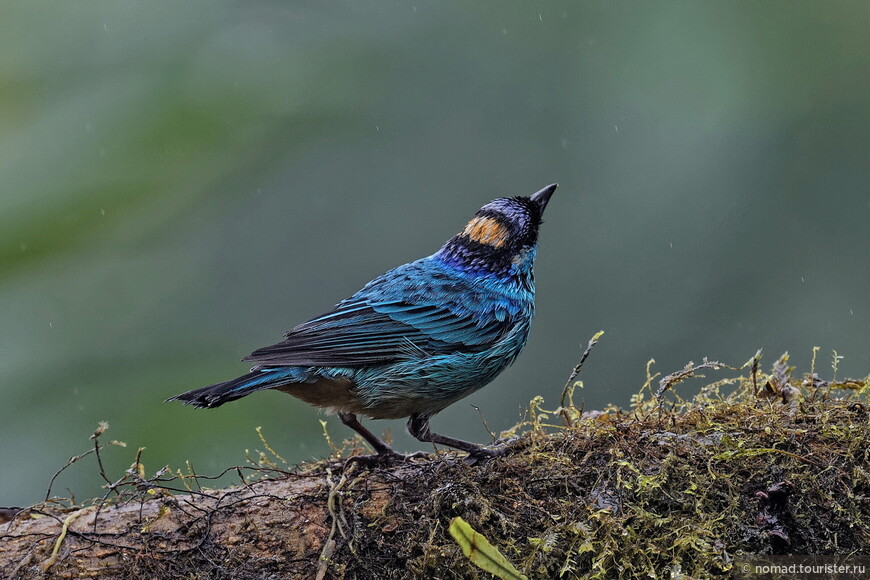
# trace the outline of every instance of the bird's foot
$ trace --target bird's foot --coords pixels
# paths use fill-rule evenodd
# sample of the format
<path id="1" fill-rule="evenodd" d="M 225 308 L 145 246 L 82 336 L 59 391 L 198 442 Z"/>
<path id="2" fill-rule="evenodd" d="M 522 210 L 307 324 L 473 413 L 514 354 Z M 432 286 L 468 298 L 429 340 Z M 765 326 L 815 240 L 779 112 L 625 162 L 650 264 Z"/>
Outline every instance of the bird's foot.
<path id="1" fill-rule="evenodd" d="M 521 437 L 514 437 L 507 440 L 498 440 L 493 447 L 480 447 L 476 450 L 470 452 L 463 462 L 469 465 L 482 465 L 493 458 L 503 456 L 520 446 Z"/>
<path id="2" fill-rule="evenodd" d="M 494 444 L 494 448 L 499 449 L 504 449 L 504 452 L 520 449 L 528 446 L 532 441 L 528 438 L 524 438 L 521 436 L 515 436 L 508 438 L 504 438 L 497 440 Z"/>
<path id="3" fill-rule="evenodd" d="M 387 467 L 399 463 L 403 463 L 410 462 L 415 459 L 427 457 L 429 454 L 422 452 L 403 454 L 390 450 L 372 454 L 352 456 L 345 461 L 344 468 L 345 470 L 353 464 L 357 465 L 364 468 L 370 468 Z"/>
<path id="4" fill-rule="evenodd" d="M 491 459 L 496 457 L 500 457 L 506 453 L 507 449 L 503 448 L 490 449 L 490 448 L 481 447 L 480 450 L 473 452 L 469 452 L 464 461 L 467 465 L 474 466 L 483 465 Z"/>

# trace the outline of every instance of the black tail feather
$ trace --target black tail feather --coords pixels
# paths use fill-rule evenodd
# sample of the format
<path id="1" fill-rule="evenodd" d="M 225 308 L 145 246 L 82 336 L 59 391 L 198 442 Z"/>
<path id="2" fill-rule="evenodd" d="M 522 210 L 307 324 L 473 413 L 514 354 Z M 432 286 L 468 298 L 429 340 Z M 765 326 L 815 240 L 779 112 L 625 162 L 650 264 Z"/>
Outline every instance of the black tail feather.
<path id="1" fill-rule="evenodd" d="M 256 391 L 272 388 L 274 383 L 263 380 L 262 372 L 254 371 L 235 379 L 199 388 L 177 395 L 165 400 L 164 402 L 175 401 L 180 401 L 187 405 L 191 405 L 197 408 L 214 408 L 231 401 L 236 400 Z M 253 383 L 246 386 L 245 383 Z"/>

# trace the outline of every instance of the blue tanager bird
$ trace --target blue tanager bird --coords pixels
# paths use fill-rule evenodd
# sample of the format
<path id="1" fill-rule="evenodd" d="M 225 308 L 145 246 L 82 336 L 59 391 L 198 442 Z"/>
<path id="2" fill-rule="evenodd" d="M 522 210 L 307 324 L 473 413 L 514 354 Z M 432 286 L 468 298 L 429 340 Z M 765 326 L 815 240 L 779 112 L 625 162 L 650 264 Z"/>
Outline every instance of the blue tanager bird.
<path id="1" fill-rule="evenodd" d="M 377 453 L 367 457 L 374 461 L 404 460 L 410 457 L 398 453 L 358 422 L 357 414 L 380 420 L 409 417 L 406 429 L 419 441 L 445 445 L 468 452 L 472 462 L 503 452 L 430 431 L 430 417 L 489 383 L 518 357 L 526 342 L 534 310 L 534 263 L 542 215 L 557 185 L 553 183 L 529 197 L 498 198 L 483 206 L 461 232 L 451 238 L 433 255 L 399 266 L 372 280 L 354 295 L 338 303 L 331 311 L 292 328 L 279 343 L 256 350 L 242 360 L 256 364 L 247 375 L 187 392 L 171 398 L 199 408 L 212 408 L 262 390 L 276 389 L 337 414 L 343 423 L 361 435 Z"/>

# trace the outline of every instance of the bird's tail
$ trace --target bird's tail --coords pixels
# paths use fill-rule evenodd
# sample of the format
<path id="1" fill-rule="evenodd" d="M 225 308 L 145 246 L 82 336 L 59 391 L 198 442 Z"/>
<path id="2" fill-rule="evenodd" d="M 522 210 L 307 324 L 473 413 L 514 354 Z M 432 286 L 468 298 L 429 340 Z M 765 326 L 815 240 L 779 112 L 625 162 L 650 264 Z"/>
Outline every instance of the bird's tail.
<path id="1" fill-rule="evenodd" d="M 164 401 L 180 401 L 187 405 L 192 405 L 197 408 L 213 408 L 240 398 L 257 391 L 273 388 L 293 381 L 289 372 L 276 369 L 259 369 L 235 379 L 199 388 L 172 397 Z"/>

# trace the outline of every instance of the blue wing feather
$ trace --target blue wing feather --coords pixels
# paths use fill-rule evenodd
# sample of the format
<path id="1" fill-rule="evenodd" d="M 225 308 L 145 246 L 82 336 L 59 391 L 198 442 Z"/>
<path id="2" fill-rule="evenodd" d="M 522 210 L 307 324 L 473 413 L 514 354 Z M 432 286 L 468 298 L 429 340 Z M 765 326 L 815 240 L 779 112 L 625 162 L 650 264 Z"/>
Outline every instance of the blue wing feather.
<path id="1" fill-rule="evenodd" d="M 424 258 L 397 268 L 372 281 L 350 298 L 338 304 L 332 311 L 295 327 L 286 334 L 284 341 L 258 350 L 244 359 L 264 367 L 279 366 L 330 366 L 351 367 L 375 364 L 384 364 L 415 356 L 482 351 L 497 341 L 513 326 L 514 317 L 524 309 L 522 304 L 503 295 L 494 301 L 492 289 L 483 287 Z"/>

